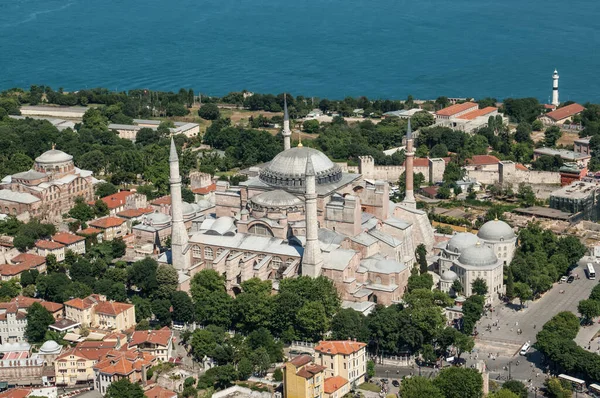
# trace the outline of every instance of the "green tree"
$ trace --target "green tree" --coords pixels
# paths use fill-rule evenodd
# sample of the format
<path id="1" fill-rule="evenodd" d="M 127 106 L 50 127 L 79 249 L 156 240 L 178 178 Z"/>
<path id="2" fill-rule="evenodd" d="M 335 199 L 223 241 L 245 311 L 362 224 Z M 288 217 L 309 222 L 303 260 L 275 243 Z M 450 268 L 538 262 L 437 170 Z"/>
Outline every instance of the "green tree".
<path id="1" fill-rule="evenodd" d="M 282 372 L 281 368 L 277 368 L 273 373 L 273 377 L 274 381 L 278 381 L 279 382 L 283 381 L 283 370 Z"/>
<path id="2" fill-rule="evenodd" d="M 535 119 L 537 120 L 534 120 L 532 124 L 531 124 L 533 132 L 534 131 L 541 131 L 543 128 L 543 124 L 539 119 Z"/>
<path id="3" fill-rule="evenodd" d="M 547 146 L 554 147 L 559 139 L 561 138 L 562 134 L 561 129 L 557 126 L 552 126 L 547 128 L 544 134 L 544 144 Z"/>
<path id="4" fill-rule="evenodd" d="M 198 111 L 198 115 L 202 118 L 206 120 L 216 120 L 220 118 L 220 113 L 219 109 L 216 104 L 210 103 L 201 106 Z"/>
<path id="5" fill-rule="evenodd" d="M 459 359 L 463 352 L 469 352 L 473 350 L 474 346 L 474 339 L 470 336 L 463 334 L 460 333 L 456 334 L 454 344 L 457 350 L 457 355 Z"/>
<path id="6" fill-rule="evenodd" d="M 488 288 L 487 284 L 485 280 L 481 278 L 476 278 L 472 283 L 471 288 L 472 286 L 472 292 L 476 294 L 481 296 L 485 296 L 488 292 Z"/>
<path id="7" fill-rule="evenodd" d="M 520 396 L 509 390 L 507 389 L 503 388 L 499 390 L 488 395 L 488 398 L 520 398 Z"/>
<path id="8" fill-rule="evenodd" d="M 195 310 L 192 301 L 190 297 L 186 292 L 181 291 L 177 291 L 172 294 L 171 303 L 173 308 L 172 317 L 174 321 L 186 323 L 192 322 L 194 318 Z"/>
<path id="9" fill-rule="evenodd" d="M 462 398 L 466 397 L 473 398 L 479 398 L 483 396 L 483 380 L 481 375 L 477 370 L 470 368 L 454 367 L 450 367 L 441 370 L 433 383 L 438 389 L 444 392 L 445 398 Z"/>
<path id="10" fill-rule="evenodd" d="M 519 298 L 521 307 L 523 307 L 525 301 L 531 300 L 533 297 L 533 293 L 531 287 L 530 287 L 525 283 L 521 282 L 517 282 L 514 284 L 514 288 L 515 296 Z"/>
<path id="11" fill-rule="evenodd" d="M 331 323 L 332 338 L 336 340 L 356 339 L 359 341 L 367 341 L 369 337 L 369 332 L 366 323 L 366 317 L 361 313 L 352 309 L 348 308 L 339 310 L 334 316 Z"/>
<path id="12" fill-rule="evenodd" d="M 444 398 L 445 396 L 441 389 L 436 386 L 432 381 L 424 377 L 416 376 L 415 377 L 405 378 L 402 381 L 400 388 L 400 393 L 403 398 L 421 398 L 425 397 L 434 398 Z"/>
<path id="13" fill-rule="evenodd" d="M 516 142 L 521 143 L 526 142 L 524 143 L 528 143 L 532 142 L 531 136 L 532 130 L 532 128 L 530 124 L 526 122 L 523 122 L 519 123 L 516 129 L 515 135 L 514 137 Z"/>
<path id="14" fill-rule="evenodd" d="M 367 363 L 367 378 L 368 380 L 372 379 L 375 375 L 375 364 L 373 360 L 368 360 Z"/>
<path id="15" fill-rule="evenodd" d="M 452 290 L 458 295 L 460 295 L 463 291 L 463 287 L 461 281 L 458 279 L 457 279 L 453 282 L 452 286 Z"/>
<path id="16" fill-rule="evenodd" d="M 29 342 L 36 343 L 42 342 L 49 325 L 55 322 L 54 318 L 50 312 L 40 304 L 36 302 L 30 306 L 27 312 L 27 325 L 25 331 L 25 337 Z"/>
<path id="17" fill-rule="evenodd" d="M 69 211 L 69 216 L 74 218 L 82 222 L 86 222 L 94 218 L 95 214 L 93 209 L 86 203 L 83 197 L 77 197 L 75 200 L 75 204 Z"/>
<path id="18" fill-rule="evenodd" d="M 527 398 L 528 396 L 528 392 L 527 388 L 524 383 L 521 382 L 517 380 L 507 380 L 502 386 L 502 390 L 507 390 L 511 392 L 517 396 L 519 398 Z"/>
<path id="19" fill-rule="evenodd" d="M 156 281 L 158 285 L 158 290 L 154 293 L 155 297 L 165 299 L 170 299 L 177 289 L 178 285 L 178 276 L 177 272 L 173 266 L 168 264 L 162 264 L 157 267 L 156 272 Z"/>
<path id="20" fill-rule="evenodd" d="M 240 380 L 246 380 L 252 375 L 254 367 L 252 363 L 247 357 L 244 357 L 239 361 L 238 366 L 238 376 Z"/>
<path id="21" fill-rule="evenodd" d="M 581 300 L 578 304 L 578 312 L 581 314 L 585 321 L 590 322 L 594 318 L 600 316 L 600 302 L 590 299 L 585 300 Z"/>
<path id="22" fill-rule="evenodd" d="M 424 244 L 419 244 L 416 249 L 415 253 L 420 267 L 420 273 L 422 274 L 426 274 L 428 270 L 428 265 L 426 257 L 427 252 L 426 248 Z"/>
<path id="23" fill-rule="evenodd" d="M 207 329 L 195 329 L 192 335 L 191 346 L 192 352 L 195 358 L 200 361 L 205 357 L 211 357 L 213 354 L 217 346 L 217 341 L 214 333 Z"/>
<path id="24" fill-rule="evenodd" d="M 430 290 L 433 286 L 433 279 L 432 274 L 426 273 L 419 275 L 417 270 L 415 267 L 413 274 L 408 278 L 407 291 L 411 292 L 417 289 L 426 289 Z"/>
<path id="25" fill-rule="evenodd" d="M 323 304 L 318 302 L 307 302 L 298 310 L 297 317 L 298 328 L 301 336 L 309 341 L 317 341 L 322 338 L 324 333 L 329 330 L 329 319 L 325 311 Z"/>
<path id="26" fill-rule="evenodd" d="M 312 120 L 307 120 L 303 122 L 303 131 L 310 134 L 314 134 L 318 133 L 319 129 L 319 121 L 314 119 L 310 119 Z"/>
<path id="27" fill-rule="evenodd" d="M 136 383 L 131 383 L 128 378 L 123 378 L 117 381 L 112 382 L 106 391 L 105 398 L 145 398 L 144 392 L 140 385 Z"/>
<path id="28" fill-rule="evenodd" d="M 169 300 L 163 299 L 159 299 L 152 301 L 152 311 L 156 317 L 161 326 L 170 326 L 172 319 L 172 315 L 170 310 L 171 304 Z"/>
<path id="29" fill-rule="evenodd" d="M 507 98 L 503 102 L 505 113 L 510 119 L 519 123 L 524 122 L 533 123 L 540 113 L 541 111 L 541 106 L 536 98 L 523 98 L 519 99 Z"/>
<path id="30" fill-rule="evenodd" d="M 572 388 L 570 384 L 557 378 L 548 378 L 545 382 L 546 389 L 549 397 L 554 398 L 572 398 Z"/>
<path id="31" fill-rule="evenodd" d="M 515 292 L 514 279 L 511 267 L 508 267 L 507 275 L 506 290 L 506 295 L 509 299 L 513 299 L 515 296 Z"/>

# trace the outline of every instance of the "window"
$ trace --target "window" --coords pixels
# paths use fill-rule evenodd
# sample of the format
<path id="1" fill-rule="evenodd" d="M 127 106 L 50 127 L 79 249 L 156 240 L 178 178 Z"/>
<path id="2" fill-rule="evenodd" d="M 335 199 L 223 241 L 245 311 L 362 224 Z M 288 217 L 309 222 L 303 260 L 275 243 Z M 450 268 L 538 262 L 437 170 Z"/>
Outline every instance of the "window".
<path id="1" fill-rule="evenodd" d="M 200 247 L 196 246 L 193 246 L 192 249 L 192 256 L 195 258 L 201 258 L 201 251 Z"/>
<path id="2" fill-rule="evenodd" d="M 274 236 L 270 229 L 265 225 L 263 224 L 256 224 L 251 227 L 250 228 L 248 232 L 251 234 L 261 236 L 272 237 Z"/>
<path id="3" fill-rule="evenodd" d="M 273 257 L 271 261 L 272 267 L 275 268 L 279 269 L 282 266 L 283 262 L 281 258 L 277 256 L 275 257 Z"/>
<path id="4" fill-rule="evenodd" d="M 204 252 L 204 258 L 208 260 L 212 260 L 214 258 L 213 255 L 213 249 L 210 247 L 205 247 Z"/>

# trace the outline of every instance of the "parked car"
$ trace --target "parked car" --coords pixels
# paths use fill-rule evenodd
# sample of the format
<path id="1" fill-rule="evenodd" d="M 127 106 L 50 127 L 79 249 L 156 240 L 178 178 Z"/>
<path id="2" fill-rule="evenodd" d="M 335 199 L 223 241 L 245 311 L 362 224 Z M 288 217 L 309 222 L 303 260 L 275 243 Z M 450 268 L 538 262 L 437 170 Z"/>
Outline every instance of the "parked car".
<path id="1" fill-rule="evenodd" d="M 574 280 L 576 278 L 572 275 L 568 277 L 567 282 L 568 283 L 572 283 Z"/>
<path id="2" fill-rule="evenodd" d="M 559 283 L 563 283 L 567 282 L 568 278 L 567 276 L 562 276 L 559 282 Z"/>
<path id="3" fill-rule="evenodd" d="M 394 380 L 393 379 L 392 384 L 395 387 L 399 387 L 400 385 L 399 381 L 398 380 Z"/>

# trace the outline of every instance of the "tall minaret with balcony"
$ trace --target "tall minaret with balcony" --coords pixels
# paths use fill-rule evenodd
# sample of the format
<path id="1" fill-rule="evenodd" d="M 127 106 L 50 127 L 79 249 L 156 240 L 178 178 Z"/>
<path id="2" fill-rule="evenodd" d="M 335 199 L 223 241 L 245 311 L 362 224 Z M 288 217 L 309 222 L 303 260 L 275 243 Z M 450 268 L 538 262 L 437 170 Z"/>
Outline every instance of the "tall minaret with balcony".
<path id="1" fill-rule="evenodd" d="M 170 173 L 171 213 L 172 220 L 171 241 L 172 264 L 175 269 L 184 271 L 190 269 L 190 260 L 189 255 L 185 253 L 188 243 L 188 236 L 183 217 L 183 203 L 181 189 L 181 177 L 179 173 L 179 162 L 177 152 L 173 138 L 171 136 L 171 141 L 169 161 Z"/>
<path id="2" fill-rule="evenodd" d="M 292 133 L 290 129 L 290 123 L 288 110 L 287 103 L 287 94 L 284 93 L 284 112 L 283 129 L 282 133 L 284 140 L 284 150 L 287 150 L 291 148 L 291 137 Z"/>

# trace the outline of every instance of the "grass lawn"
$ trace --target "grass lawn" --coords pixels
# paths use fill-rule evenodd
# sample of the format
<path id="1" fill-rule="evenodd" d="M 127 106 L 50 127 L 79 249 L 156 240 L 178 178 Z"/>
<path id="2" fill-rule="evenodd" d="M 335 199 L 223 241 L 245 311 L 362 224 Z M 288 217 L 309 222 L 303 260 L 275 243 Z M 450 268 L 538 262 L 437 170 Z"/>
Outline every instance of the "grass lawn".
<path id="1" fill-rule="evenodd" d="M 374 384 L 372 383 L 366 382 L 362 384 L 358 386 L 358 388 L 363 390 L 375 392 L 380 392 L 381 390 L 381 388 Z"/>

